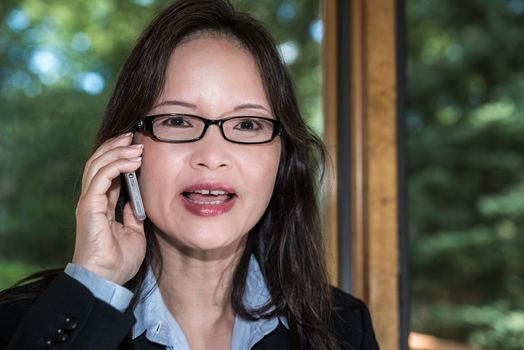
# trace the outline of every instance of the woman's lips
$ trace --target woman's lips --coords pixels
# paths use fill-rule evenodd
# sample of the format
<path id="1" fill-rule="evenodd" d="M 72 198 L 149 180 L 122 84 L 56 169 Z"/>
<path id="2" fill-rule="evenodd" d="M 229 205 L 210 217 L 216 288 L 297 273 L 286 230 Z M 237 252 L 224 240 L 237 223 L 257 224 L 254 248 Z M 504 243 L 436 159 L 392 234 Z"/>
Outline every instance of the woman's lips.
<path id="1" fill-rule="evenodd" d="M 213 184 L 205 185 L 201 184 L 192 186 L 182 192 L 182 201 L 185 208 L 187 210 L 194 215 L 207 217 L 220 215 L 229 211 L 235 205 L 236 194 L 230 187 Z"/>

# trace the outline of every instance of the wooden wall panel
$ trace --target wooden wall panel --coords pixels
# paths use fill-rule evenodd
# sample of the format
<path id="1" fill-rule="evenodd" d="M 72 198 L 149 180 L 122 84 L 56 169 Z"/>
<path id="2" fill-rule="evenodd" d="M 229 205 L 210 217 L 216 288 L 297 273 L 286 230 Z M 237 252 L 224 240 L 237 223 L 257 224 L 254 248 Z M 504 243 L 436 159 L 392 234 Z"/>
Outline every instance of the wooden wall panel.
<path id="1" fill-rule="evenodd" d="M 352 80 L 353 156 L 354 176 L 353 180 L 354 248 L 353 252 L 355 293 L 366 300 L 374 317 L 375 327 L 382 349 L 398 349 L 400 345 L 399 333 L 400 325 L 399 309 L 398 202 L 397 128 L 396 25 L 396 5 L 394 0 L 353 0 L 352 11 Z"/>
<path id="2" fill-rule="evenodd" d="M 351 208 L 332 208 L 332 204 L 327 204 L 329 221 L 338 219 L 347 210 L 351 210 L 352 251 L 338 254 L 352 254 L 352 293 L 366 301 L 371 311 L 377 336 L 382 349 L 395 350 L 400 348 L 399 271 L 398 210 L 397 125 L 396 5 L 395 0 L 352 0 L 349 15 L 337 13 L 337 5 L 346 0 L 325 0 L 326 45 L 325 50 L 325 74 L 326 140 L 330 150 L 336 155 L 338 142 L 337 137 L 351 137 L 351 178 L 339 178 L 334 181 L 335 189 L 328 198 L 328 203 L 340 203 L 336 196 L 351 196 Z M 351 130 L 340 130 L 340 118 L 345 118 L 335 106 L 340 106 L 340 99 L 351 99 Z M 351 54 L 347 62 L 340 62 L 339 50 L 341 37 L 349 37 L 351 42 Z M 336 251 L 340 238 L 334 230 L 340 229 L 330 223 L 327 227 L 329 231 L 330 251 Z M 349 35 L 338 31 L 345 26 L 335 25 L 337 19 L 345 18 L 351 22 Z M 350 91 L 341 93 L 336 90 L 340 85 L 339 79 L 350 79 Z M 347 194 L 340 191 L 341 183 L 351 181 L 351 189 Z M 351 66 L 349 76 L 340 75 L 344 64 Z M 330 268 L 340 273 L 340 266 Z"/>
<path id="3" fill-rule="evenodd" d="M 337 50 L 337 1 L 324 0 L 323 15 L 325 19 L 325 33 L 323 62 L 324 72 L 323 84 L 325 131 L 324 138 L 328 153 L 328 163 L 325 181 L 324 220 L 324 225 L 327 238 L 327 264 L 331 282 L 335 286 L 339 286 L 339 251 L 338 247 L 339 243 L 338 211 L 337 198 L 337 160 L 338 156 L 337 149 L 338 139 L 337 135 L 338 129 L 337 125 L 338 111 L 337 90 L 338 80 L 337 67 L 338 63 Z"/>

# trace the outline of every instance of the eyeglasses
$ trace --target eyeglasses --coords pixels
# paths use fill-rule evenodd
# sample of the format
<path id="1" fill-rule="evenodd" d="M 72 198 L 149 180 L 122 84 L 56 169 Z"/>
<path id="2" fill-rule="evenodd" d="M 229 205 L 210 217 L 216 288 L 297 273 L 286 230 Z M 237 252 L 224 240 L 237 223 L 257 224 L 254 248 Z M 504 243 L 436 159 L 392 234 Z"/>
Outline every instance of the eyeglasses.
<path id="1" fill-rule="evenodd" d="M 207 119 L 199 116 L 184 114 L 170 113 L 147 116 L 140 120 L 134 129 L 136 131 L 149 133 L 155 139 L 160 141 L 176 143 L 194 142 L 203 138 L 209 126 L 214 125 L 218 126 L 224 139 L 231 142 L 241 144 L 258 144 L 267 143 L 273 140 L 276 136 L 280 136 L 282 132 L 282 128 L 280 122 L 269 118 L 249 116 L 237 116 L 216 120 Z"/>

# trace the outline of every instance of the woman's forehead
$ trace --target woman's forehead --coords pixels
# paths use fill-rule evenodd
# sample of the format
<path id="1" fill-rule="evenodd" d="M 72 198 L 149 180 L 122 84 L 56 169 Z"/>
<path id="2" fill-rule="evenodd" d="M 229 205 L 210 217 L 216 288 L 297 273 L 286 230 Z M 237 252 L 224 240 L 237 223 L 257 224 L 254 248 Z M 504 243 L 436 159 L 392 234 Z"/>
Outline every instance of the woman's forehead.
<path id="1" fill-rule="evenodd" d="M 249 103 L 261 105 L 270 111 L 270 105 L 267 98 L 259 68 L 250 52 L 225 36 L 207 35 L 196 37 L 178 46 L 172 53 L 166 72 L 164 88 L 156 104 L 161 103 L 165 100 L 171 100 L 184 101 L 190 104 L 198 105 L 204 102 L 213 103 L 214 101 L 227 99 L 231 103 L 236 105 Z"/>

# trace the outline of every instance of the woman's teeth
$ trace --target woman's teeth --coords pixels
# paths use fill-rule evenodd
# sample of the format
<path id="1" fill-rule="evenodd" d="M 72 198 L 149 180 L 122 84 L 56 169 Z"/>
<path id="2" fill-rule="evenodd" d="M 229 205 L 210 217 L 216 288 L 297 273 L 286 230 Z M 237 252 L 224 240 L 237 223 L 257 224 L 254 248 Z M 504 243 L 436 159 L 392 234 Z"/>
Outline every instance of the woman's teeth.
<path id="1" fill-rule="evenodd" d="M 233 194 L 220 190 L 216 190 L 200 189 L 202 190 L 197 190 L 190 192 L 183 192 L 184 196 L 194 203 L 204 205 L 217 205 L 222 204 L 232 198 Z"/>
<path id="2" fill-rule="evenodd" d="M 219 190 L 208 190 L 202 189 L 204 190 L 197 190 L 192 192 L 198 193 L 204 195 L 211 195 L 209 194 L 216 196 L 220 195 L 224 195 L 228 193 L 227 192 Z"/>

